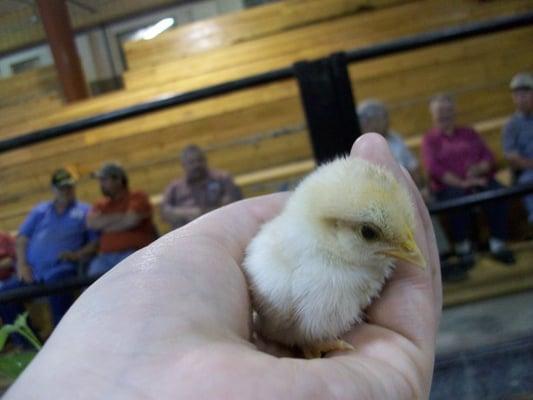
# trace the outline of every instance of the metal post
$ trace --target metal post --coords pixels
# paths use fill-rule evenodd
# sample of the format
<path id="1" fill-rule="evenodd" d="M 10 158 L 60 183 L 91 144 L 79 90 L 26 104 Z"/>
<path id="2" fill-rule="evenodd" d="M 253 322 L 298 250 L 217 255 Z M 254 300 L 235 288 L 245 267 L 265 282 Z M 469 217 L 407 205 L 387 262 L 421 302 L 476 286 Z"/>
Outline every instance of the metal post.
<path id="1" fill-rule="evenodd" d="M 83 73 L 80 60 L 77 53 L 74 39 L 74 35 L 71 26 L 67 6 L 64 0 L 37 0 L 37 4 L 39 11 L 55 63 L 59 80 L 63 88 L 64 95 L 67 102 L 74 101 L 88 97 L 88 92 Z"/>
<path id="2" fill-rule="evenodd" d="M 294 65 L 294 69 L 298 82 L 303 105 L 311 138 L 314 154 L 318 164 L 349 152 L 354 141 L 361 133 L 355 111 L 355 103 L 351 88 L 351 84 L 347 68 L 347 61 L 344 53 L 336 53 L 327 58 L 314 61 L 299 62 Z"/>

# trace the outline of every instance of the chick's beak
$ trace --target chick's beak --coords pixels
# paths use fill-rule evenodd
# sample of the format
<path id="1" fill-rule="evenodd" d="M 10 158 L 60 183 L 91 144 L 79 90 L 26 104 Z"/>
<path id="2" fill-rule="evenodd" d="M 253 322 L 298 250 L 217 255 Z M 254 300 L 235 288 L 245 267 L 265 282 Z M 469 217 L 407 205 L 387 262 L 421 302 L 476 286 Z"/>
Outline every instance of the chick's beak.
<path id="1" fill-rule="evenodd" d="M 412 231 L 409 229 L 407 232 L 407 236 L 405 240 L 398 245 L 400 246 L 384 251 L 383 254 L 411 264 L 422 269 L 426 269 L 426 262 L 420 250 L 415 241 Z"/>

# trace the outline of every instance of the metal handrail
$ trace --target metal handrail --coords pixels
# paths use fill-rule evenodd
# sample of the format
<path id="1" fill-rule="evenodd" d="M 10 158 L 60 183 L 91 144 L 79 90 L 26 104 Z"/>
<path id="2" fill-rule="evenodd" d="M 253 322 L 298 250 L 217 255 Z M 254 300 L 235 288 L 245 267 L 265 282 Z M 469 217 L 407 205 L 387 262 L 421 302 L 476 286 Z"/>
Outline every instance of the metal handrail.
<path id="1" fill-rule="evenodd" d="M 349 62 L 357 62 L 398 53 L 430 46 L 478 36 L 521 27 L 529 25 L 533 23 L 533 12 L 521 13 L 523 14 L 499 17 L 486 21 L 475 22 L 462 26 L 448 28 L 426 33 L 408 36 L 380 44 L 374 45 L 359 49 L 351 50 L 346 52 L 347 58 Z"/>
<path id="2" fill-rule="evenodd" d="M 102 275 L 97 276 L 82 276 L 65 279 L 56 282 L 40 283 L 34 283 L 26 285 L 25 286 L 0 292 L 0 304 L 11 302 L 22 302 L 34 298 L 53 295 L 58 293 L 62 293 L 68 291 L 72 291 L 89 286 Z"/>
<path id="3" fill-rule="evenodd" d="M 522 184 L 510 187 L 505 187 L 488 191 L 479 192 L 453 199 L 428 204 L 428 209 L 431 214 L 435 214 L 452 211 L 459 208 L 474 206 L 493 201 L 505 199 L 522 195 L 533 193 L 533 183 L 528 183 L 526 184 Z"/>

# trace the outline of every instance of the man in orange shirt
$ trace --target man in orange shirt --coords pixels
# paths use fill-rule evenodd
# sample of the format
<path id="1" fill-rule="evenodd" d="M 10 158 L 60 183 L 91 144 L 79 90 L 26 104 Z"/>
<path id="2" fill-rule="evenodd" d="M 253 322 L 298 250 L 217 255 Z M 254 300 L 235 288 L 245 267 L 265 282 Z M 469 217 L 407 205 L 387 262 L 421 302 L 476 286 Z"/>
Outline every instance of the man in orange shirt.
<path id="1" fill-rule="evenodd" d="M 88 270 L 88 275 L 98 275 L 106 272 L 131 254 L 153 241 L 156 237 L 156 231 L 152 219 L 152 208 L 147 195 L 141 191 L 130 191 L 128 185 L 128 177 L 123 168 L 118 163 L 107 163 L 94 175 L 100 180 L 100 185 L 104 198 L 97 201 L 94 205 L 87 217 L 87 224 L 90 228 L 101 232 L 99 254 L 91 263 Z"/>

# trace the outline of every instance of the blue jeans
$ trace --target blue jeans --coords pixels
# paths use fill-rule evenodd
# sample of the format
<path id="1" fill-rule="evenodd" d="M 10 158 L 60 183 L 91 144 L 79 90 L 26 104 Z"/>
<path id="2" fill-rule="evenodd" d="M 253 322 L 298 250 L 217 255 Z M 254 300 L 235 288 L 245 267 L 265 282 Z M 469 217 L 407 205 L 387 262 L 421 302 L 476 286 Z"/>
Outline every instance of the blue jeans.
<path id="1" fill-rule="evenodd" d="M 507 237 L 507 206 L 502 200 L 485 203 L 481 206 L 486 215 L 489 225 L 491 236 L 498 239 L 505 241 Z M 448 215 L 451 225 L 451 233 L 453 241 L 458 243 L 468 239 L 471 222 L 470 217 L 471 211 L 468 207 L 450 211 Z M 470 194 L 470 191 L 454 187 L 448 187 L 436 193 L 437 200 L 442 201 L 458 198 Z M 503 186 L 493 179 L 484 187 L 477 191 L 485 191 L 497 189 Z"/>
<path id="2" fill-rule="evenodd" d="M 528 214 L 528 222 L 533 224 L 533 194 L 529 194 L 523 198 L 523 202 Z M 529 183 L 533 183 L 533 170 L 526 170 L 521 173 L 518 179 L 518 183 L 522 184 Z"/>
<path id="3" fill-rule="evenodd" d="M 123 260 L 135 252 L 135 250 L 128 250 L 122 252 L 102 253 L 98 254 L 91 262 L 89 266 L 87 274 L 90 276 L 94 276 L 102 274 L 108 271 Z"/>
<path id="4" fill-rule="evenodd" d="M 68 294 L 61 294 L 50 296 L 49 301 L 51 309 L 53 322 L 55 327 L 72 304 L 74 300 L 73 294 Z M 60 263 L 56 268 L 46 272 L 48 273 L 42 278 L 36 277 L 36 283 L 47 283 L 59 281 L 76 276 L 76 272 L 75 267 L 71 264 Z M 13 323 L 17 316 L 25 311 L 22 304 L 14 302 L 0 304 L 0 313 L 3 323 Z M 16 277 L 12 277 L 0 286 L 0 291 L 6 291 L 27 286 L 29 285 L 21 281 Z"/>

